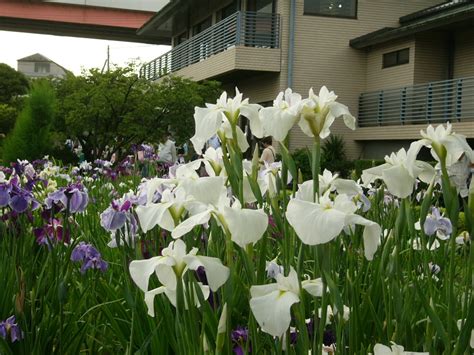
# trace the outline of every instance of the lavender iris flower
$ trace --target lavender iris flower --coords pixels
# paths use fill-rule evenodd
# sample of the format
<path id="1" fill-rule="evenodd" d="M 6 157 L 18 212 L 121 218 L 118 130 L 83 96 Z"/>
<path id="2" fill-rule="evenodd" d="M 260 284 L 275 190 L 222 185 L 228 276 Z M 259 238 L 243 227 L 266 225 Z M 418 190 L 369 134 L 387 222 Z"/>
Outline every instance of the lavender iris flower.
<path id="1" fill-rule="evenodd" d="M 69 201 L 69 212 L 74 213 L 83 212 L 86 208 L 89 200 L 88 196 L 87 189 L 79 183 L 69 185 L 65 188 L 61 188 L 49 194 L 45 201 L 45 204 L 49 210 L 54 206 L 52 205 L 58 206 L 62 210 L 66 210 Z"/>
<path id="2" fill-rule="evenodd" d="M 30 205 L 33 210 L 39 207 L 39 203 L 35 200 L 31 192 L 27 189 L 21 187 L 17 175 L 7 183 L 0 184 L 0 207 L 5 207 L 8 205 L 13 211 L 17 213 L 21 213 L 25 212 Z"/>
<path id="3" fill-rule="evenodd" d="M 0 336 L 6 340 L 8 337 L 9 334 L 10 336 L 11 342 L 20 341 L 23 337 L 23 333 L 20 328 L 16 322 L 15 316 L 13 315 L 5 320 L 5 321 L 0 322 Z"/>
<path id="4" fill-rule="evenodd" d="M 98 269 L 105 273 L 108 267 L 108 263 L 102 259 L 101 255 L 91 244 L 87 244 L 83 242 L 80 242 L 73 251 L 71 255 L 71 261 L 76 262 L 82 262 L 81 273 L 84 274 L 89 269 Z"/>
<path id="5" fill-rule="evenodd" d="M 425 234 L 430 236 L 436 233 L 437 237 L 442 240 L 447 240 L 452 232 L 452 226 L 451 222 L 448 218 L 442 217 L 438 208 L 434 207 L 432 209 L 432 213 L 429 215 L 427 217 L 424 224 L 424 230 Z"/>

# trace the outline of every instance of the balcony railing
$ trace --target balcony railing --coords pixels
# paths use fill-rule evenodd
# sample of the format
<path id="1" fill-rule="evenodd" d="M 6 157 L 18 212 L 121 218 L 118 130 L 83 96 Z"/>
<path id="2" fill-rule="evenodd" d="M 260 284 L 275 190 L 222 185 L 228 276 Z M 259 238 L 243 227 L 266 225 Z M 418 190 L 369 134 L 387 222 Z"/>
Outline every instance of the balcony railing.
<path id="1" fill-rule="evenodd" d="M 451 121 L 456 122 L 468 120 L 474 120 L 474 77 L 456 79 L 433 82 L 400 88 L 366 93 L 361 94 L 359 98 L 359 110 L 358 123 L 360 127 L 431 123 Z"/>
<path id="2" fill-rule="evenodd" d="M 242 46 L 268 48 L 279 48 L 280 42 L 280 19 L 278 14 L 265 14 L 253 12 L 237 12 L 232 15 L 219 22 L 188 40 L 178 45 L 168 52 L 163 55 L 144 65 L 140 69 L 140 76 L 150 80 L 155 80 L 163 76 L 177 71 L 192 64 L 200 62 L 211 56 L 237 46 Z"/>

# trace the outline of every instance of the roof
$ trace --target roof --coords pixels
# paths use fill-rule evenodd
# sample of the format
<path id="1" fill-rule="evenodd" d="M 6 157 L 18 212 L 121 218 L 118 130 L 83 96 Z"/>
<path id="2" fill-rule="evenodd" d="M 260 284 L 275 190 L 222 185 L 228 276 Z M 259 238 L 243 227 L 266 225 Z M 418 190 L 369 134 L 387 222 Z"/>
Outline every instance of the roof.
<path id="1" fill-rule="evenodd" d="M 357 49 L 362 49 L 391 40 L 400 38 L 420 32 L 439 27 L 470 19 L 474 19 L 474 0 L 454 0 L 435 6 L 404 16 L 399 19 L 401 26 L 396 28 L 384 28 L 350 40 L 350 46 Z"/>
<path id="2" fill-rule="evenodd" d="M 52 60 L 43 55 L 39 53 L 37 53 L 32 55 L 16 60 L 18 61 L 16 62 L 44 62 L 53 63 L 64 70 L 66 73 L 70 73 L 70 71 Z"/>
<path id="3" fill-rule="evenodd" d="M 154 34 L 158 30 L 160 30 L 160 34 L 163 38 L 163 41 L 166 37 L 168 41 L 160 44 L 168 44 L 171 39 L 171 27 L 170 20 L 172 16 L 182 5 L 186 5 L 188 3 L 183 0 L 171 0 L 137 30 L 137 34 L 140 35 Z"/>
<path id="4" fill-rule="evenodd" d="M 46 57 L 39 53 L 37 53 L 32 55 L 16 60 L 19 62 L 53 62 L 52 60 Z"/>

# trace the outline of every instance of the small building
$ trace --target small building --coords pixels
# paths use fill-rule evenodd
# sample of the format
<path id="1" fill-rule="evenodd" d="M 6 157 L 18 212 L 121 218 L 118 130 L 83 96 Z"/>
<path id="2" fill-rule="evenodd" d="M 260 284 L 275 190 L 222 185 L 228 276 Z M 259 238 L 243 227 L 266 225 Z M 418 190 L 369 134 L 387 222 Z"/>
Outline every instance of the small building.
<path id="1" fill-rule="evenodd" d="M 37 53 L 17 60 L 17 70 L 22 73 L 26 76 L 31 78 L 52 77 L 57 77 L 61 78 L 65 76 L 69 71 L 60 65 L 48 58 L 41 54 Z"/>

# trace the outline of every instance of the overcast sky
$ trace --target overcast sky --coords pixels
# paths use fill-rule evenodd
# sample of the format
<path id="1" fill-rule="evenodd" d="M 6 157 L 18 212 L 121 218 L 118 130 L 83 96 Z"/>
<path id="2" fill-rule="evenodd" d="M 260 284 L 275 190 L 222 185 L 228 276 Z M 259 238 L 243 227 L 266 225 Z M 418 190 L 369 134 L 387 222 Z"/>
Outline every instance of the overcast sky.
<path id="1" fill-rule="evenodd" d="M 36 53 L 40 53 L 55 62 L 76 74 L 80 74 L 82 69 L 98 68 L 102 68 L 107 57 L 107 45 L 110 45 L 110 58 L 111 62 L 123 67 L 127 63 L 138 59 L 142 62 L 148 62 L 166 52 L 171 48 L 165 46 L 149 45 L 145 44 L 80 38 L 12 32 L 4 31 L 0 31 L 0 63 L 5 63 L 17 70 L 17 60 Z"/>

